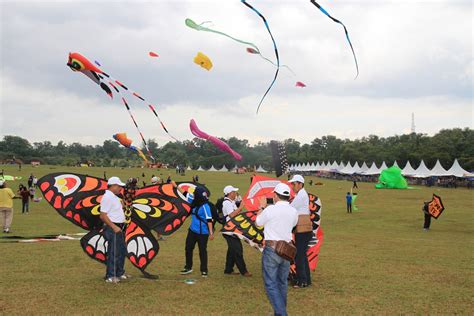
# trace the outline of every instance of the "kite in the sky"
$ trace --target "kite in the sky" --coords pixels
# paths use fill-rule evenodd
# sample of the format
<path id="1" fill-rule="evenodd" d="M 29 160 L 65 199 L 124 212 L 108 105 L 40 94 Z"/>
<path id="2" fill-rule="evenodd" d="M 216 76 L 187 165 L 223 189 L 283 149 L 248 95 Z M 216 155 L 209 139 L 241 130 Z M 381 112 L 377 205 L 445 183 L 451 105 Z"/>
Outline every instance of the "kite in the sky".
<path id="1" fill-rule="evenodd" d="M 194 135 L 199 138 L 207 140 L 214 144 L 215 146 L 221 150 L 230 154 L 237 160 L 241 160 L 242 156 L 231 148 L 228 144 L 218 138 L 214 136 L 212 136 L 200 130 L 197 125 L 193 118 L 191 120 L 189 125 L 192 133 Z"/>
<path id="2" fill-rule="evenodd" d="M 243 240 L 251 246 L 263 252 L 264 244 L 264 228 L 256 225 L 256 215 L 258 211 L 258 205 L 257 209 L 253 208 L 230 219 L 224 226 L 222 230 L 223 234 L 237 237 Z M 321 200 L 316 196 L 309 193 L 309 205 L 311 220 L 313 224 L 313 235 L 308 245 L 307 254 L 310 269 L 314 271 L 318 264 L 320 248 L 323 241 L 323 232 L 320 228 L 321 210 Z M 246 197 L 251 195 L 252 191 L 256 191 L 254 197 L 258 196 L 259 187 L 273 191 L 275 186 L 283 181 L 276 179 L 262 177 L 253 182 L 246 195 Z M 296 274 L 295 266 L 293 264 L 290 269 L 290 278 L 294 278 Z M 245 196 L 243 201 L 245 204 Z"/>
<path id="3" fill-rule="evenodd" d="M 247 0 L 241 0 L 242 3 L 253 11 L 262 19 L 267 30 L 272 40 L 274 48 L 276 60 L 276 66 L 277 68 L 273 79 L 263 96 L 259 103 L 258 107 L 257 108 L 257 114 L 259 111 L 260 107 L 269 91 L 270 91 L 277 79 L 280 68 L 280 62 L 278 50 L 275 40 L 272 34 L 266 19 L 259 11 L 252 6 L 245 1 Z"/>
<path id="4" fill-rule="evenodd" d="M 356 70 L 356 77 L 354 78 L 357 78 L 359 74 L 359 70 L 358 63 L 353 46 L 349 37 L 348 31 L 346 27 L 342 22 L 337 19 L 333 17 L 323 8 L 314 0 L 310 0 L 310 2 L 318 8 L 318 9 L 332 20 L 337 23 L 342 25 L 344 29 L 346 37 L 352 51 L 353 57 L 355 62 Z"/>
<path id="5" fill-rule="evenodd" d="M 276 177 L 280 177 L 283 174 L 287 173 L 289 168 L 286 151 L 285 145 L 283 143 L 276 141 L 271 141 L 270 144 L 272 154 L 272 158 L 276 175 Z"/>
<path id="6" fill-rule="evenodd" d="M 297 81 L 295 85 L 297 87 L 303 88 L 307 86 L 302 82 L 300 81 Z"/>
<path id="7" fill-rule="evenodd" d="M 137 153 L 144 161 L 144 162 L 148 164 L 148 160 L 140 148 L 136 148 L 138 147 L 132 145 L 132 140 L 127 137 L 126 133 L 118 133 L 113 135 L 113 138 L 118 141 L 121 145 Z"/>
<path id="8" fill-rule="evenodd" d="M 196 56 L 194 58 L 194 63 L 209 71 L 213 66 L 212 62 L 209 57 L 202 53 L 203 52 L 198 52 Z"/>
<path id="9" fill-rule="evenodd" d="M 187 201 L 186 197 L 170 184 L 154 185 L 136 189 L 136 178 L 133 182 L 129 180 L 121 195 L 124 201 L 125 208 L 124 212 L 126 217 L 125 240 L 127 248 L 127 256 L 132 264 L 139 269 L 146 276 L 151 276 L 144 270 L 158 253 L 159 249 L 158 242 L 151 232 L 153 230 L 161 235 L 169 235 L 179 229 L 191 212 L 192 206 Z M 101 199 L 107 188 L 107 181 L 102 179 L 78 174 L 66 173 L 53 173 L 42 177 L 38 183 L 40 189 L 45 198 L 54 209 L 62 216 L 76 225 L 90 232 L 81 238 L 81 246 L 88 256 L 104 264 L 106 259 L 108 243 L 104 237 L 102 231 L 103 224 L 99 217 Z M 189 183 L 181 183 L 177 185 L 186 192 L 193 193 L 197 185 Z"/>
<path id="10" fill-rule="evenodd" d="M 157 53 L 150 51 L 149 54 L 150 57 L 159 57 L 159 55 Z"/>
<path id="11" fill-rule="evenodd" d="M 144 137 L 132 113 L 128 102 L 123 93 L 128 93 L 136 99 L 145 104 L 151 109 L 161 125 L 164 131 L 172 138 L 176 140 L 168 131 L 161 119 L 158 115 L 154 108 L 154 106 L 147 101 L 136 92 L 132 91 L 119 81 L 115 79 L 90 62 L 89 60 L 79 53 L 70 53 L 67 65 L 74 71 L 79 71 L 88 77 L 98 85 L 113 99 L 113 94 L 112 89 L 120 95 L 122 102 L 126 108 L 137 130 L 150 157 L 152 157 Z"/>

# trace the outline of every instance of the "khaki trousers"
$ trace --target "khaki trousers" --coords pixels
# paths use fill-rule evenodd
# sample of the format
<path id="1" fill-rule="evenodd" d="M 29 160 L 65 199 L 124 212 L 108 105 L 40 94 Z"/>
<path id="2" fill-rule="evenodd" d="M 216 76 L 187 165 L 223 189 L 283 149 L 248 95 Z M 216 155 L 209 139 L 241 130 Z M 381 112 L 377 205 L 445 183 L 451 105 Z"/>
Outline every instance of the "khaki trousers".
<path id="1" fill-rule="evenodd" d="M 12 223 L 13 215 L 13 208 L 1 207 L 0 208 L 0 217 L 3 221 L 3 228 L 4 230 L 8 229 L 9 230 Z"/>

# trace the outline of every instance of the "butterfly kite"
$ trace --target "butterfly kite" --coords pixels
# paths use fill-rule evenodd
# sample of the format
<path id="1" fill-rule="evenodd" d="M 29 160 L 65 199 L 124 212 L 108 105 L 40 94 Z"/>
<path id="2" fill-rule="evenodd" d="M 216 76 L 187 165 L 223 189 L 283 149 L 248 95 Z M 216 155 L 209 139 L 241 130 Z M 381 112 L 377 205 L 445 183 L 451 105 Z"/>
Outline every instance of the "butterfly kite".
<path id="1" fill-rule="evenodd" d="M 76 53 L 70 53 L 67 65 L 74 71 L 79 71 L 88 77 L 98 85 L 113 99 L 113 91 L 119 94 L 122 102 L 127 110 L 138 132 L 149 155 L 152 156 L 144 137 L 132 113 L 127 99 L 124 95 L 124 93 L 131 95 L 134 99 L 138 100 L 148 106 L 148 107 L 154 114 L 163 129 L 169 136 L 175 140 L 178 140 L 170 134 L 155 109 L 155 107 L 136 92 L 132 91 L 119 81 L 115 79 L 93 64 L 85 57 L 79 53 L 75 52 Z"/>
<path id="2" fill-rule="evenodd" d="M 230 154 L 237 160 L 241 160 L 242 156 L 231 148 L 229 145 L 220 139 L 214 136 L 212 136 L 200 130 L 197 125 L 193 118 L 191 120 L 189 125 L 192 133 L 194 135 L 199 138 L 207 140 L 214 144 L 215 146 L 221 150 Z"/>
<path id="3" fill-rule="evenodd" d="M 355 62 L 356 70 L 356 77 L 354 78 L 357 78 L 359 74 L 359 70 L 358 63 L 354 50 L 353 46 L 349 37 L 348 31 L 346 27 L 342 22 L 337 19 L 333 17 L 322 7 L 314 0 L 310 0 L 310 2 L 314 5 L 324 14 L 332 20 L 337 23 L 343 26 L 345 32 L 346 38 L 350 46 L 353 56 Z"/>
<path id="4" fill-rule="evenodd" d="M 263 252 L 264 244 L 264 228 L 256 225 L 256 218 L 258 210 L 258 203 L 248 202 L 248 199 L 257 200 L 257 197 L 265 196 L 269 194 L 269 190 L 273 191 L 274 187 L 282 181 L 275 179 L 262 177 L 262 179 L 254 180 L 246 195 L 243 200 L 248 211 L 240 214 L 230 219 L 225 225 L 222 230 L 223 234 L 237 237 L 243 240 L 251 246 Z M 314 271 L 318 265 L 320 248 L 323 241 L 323 232 L 320 228 L 321 210 L 321 200 L 316 196 L 309 193 L 309 203 L 310 215 L 313 226 L 313 235 L 308 245 L 307 254 L 310 269 Z M 292 264 L 290 270 L 290 278 L 294 278 L 296 274 L 295 266 Z"/>
<path id="5" fill-rule="evenodd" d="M 146 276 L 150 276 L 145 270 L 159 251 L 159 245 L 152 233 L 152 230 L 161 235 L 169 235 L 179 229 L 191 212 L 191 206 L 186 199 L 172 184 L 154 185 L 137 189 L 135 181 L 127 181 L 127 186 L 123 189 L 122 196 L 125 205 L 124 212 L 126 217 L 125 240 L 127 251 L 127 256 L 132 264 L 136 267 Z M 103 179 L 72 173 L 52 173 L 39 179 L 38 185 L 45 198 L 54 209 L 62 216 L 76 225 L 90 232 L 81 238 L 81 246 L 89 257 L 105 264 L 106 260 L 108 243 L 102 232 L 103 224 L 100 219 L 100 203 L 108 183 Z M 188 183 L 181 183 L 177 186 L 188 192 L 193 192 L 197 185 Z"/>
<path id="6" fill-rule="evenodd" d="M 137 148 L 137 147 L 132 145 L 132 140 L 127 137 L 126 133 L 118 133 L 113 135 L 113 138 L 118 141 L 121 145 L 135 152 L 143 159 L 145 163 L 148 163 L 149 162 L 145 155 L 144 154 L 141 149 Z"/>

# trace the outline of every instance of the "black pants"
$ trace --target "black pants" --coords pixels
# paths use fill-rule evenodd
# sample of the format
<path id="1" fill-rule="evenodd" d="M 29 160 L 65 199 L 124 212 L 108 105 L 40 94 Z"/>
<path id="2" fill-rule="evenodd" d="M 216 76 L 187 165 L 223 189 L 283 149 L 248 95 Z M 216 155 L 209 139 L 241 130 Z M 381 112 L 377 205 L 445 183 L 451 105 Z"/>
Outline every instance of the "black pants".
<path id="1" fill-rule="evenodd" d="M 357 188 L 358 190 L 358 187 L 357 182 L 353 182 L 353 189 Z"/>
<path id="2" fill-rule="evenodd" d="M 243 251 L 242 244 L 240 239 L 236 237 L 225 235 L 223 235 L 227 242 L 228 248 L 226 257 L 226 261 L 224 273 L 229 274 L 233 272 L 234 265 L 236 265 L 240 273 L 244 275 L 247 271 L 246 265 L 243 256 Z"/>
<path id="3" fill-rule="evenodd" d="M 425 229 L 429 229 L 430 227 L 431 219 L 431 215 L 425 213 L 424 216 L 424 224 L 423 228 Z"/>
<path id="4" fill-rule="evenodd" d="M 295 233 L 295 241 L 297 250 L 295 259 L 296 271 L 296 280 L 298 284 L 307 284 L 307 285 L 311 284 L 311 278 L 309 264 L 308 260 L 307 255 L 308 244 L 314 234 L 311 232 L 307 232 L 305 233 Z"/>
<path id="5" fill-rule="evenodd" d="M 352 203 L 347 203 L 347 213 L 352 213 Z"/>
<path id="6" fill-rule="evenodd" d="M 186 262 L 185 269 L 192 269 L 193 263 L 193 253 L 196 243 L 198 243 L 199 252 L 200 260 L 200 271 L 208 273 L 208 264 L 207 247 L 208 239 L 209 235 L 205 234 L 198 234 L 188 229 L 188 233 L 187 235 L 185 248 Z"/>

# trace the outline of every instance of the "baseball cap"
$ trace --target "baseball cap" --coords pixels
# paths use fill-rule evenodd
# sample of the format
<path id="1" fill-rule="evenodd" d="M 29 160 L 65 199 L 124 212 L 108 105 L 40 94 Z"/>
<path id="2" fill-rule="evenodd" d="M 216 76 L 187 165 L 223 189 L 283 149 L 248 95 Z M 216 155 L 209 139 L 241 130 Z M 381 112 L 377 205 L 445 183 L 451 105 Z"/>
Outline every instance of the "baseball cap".
<path id="1" fill-rule="evenodd" d="M 292 183 L 295 182 L 299 182 L 304 184 L 305 181 L 303 176 L 299 175 L 294 175 L 290 181 L 288 182 Z"/>
<path id="2" fill-rule="evenodd" d="M 290 196 L 290 190 L 289 186 L 283 183 L 280 183 L 275 187 L 273 192 L 274 192 L 280 195 L 285 196 Z"/>
<path id="3" fill-rule="evenodd" d="M 230 185 L 229 185 L 225 187 L 223 191 L 225 195 L 226 195 L 232 192 L 236 192 L 240 189 L 234 187 Z"/>
<path id="4" fill-rule="evenodd" d="M 3 179 L 0 179 L 0 186 L 3 186 L 5 182 Z"/>
<path id="5" fill-rule="evenodd" d="M 159 182 L 161 180 L 156 176 L 152 177 L 151 180 L 152 184 L 155 184 Z"/>
<path id="6" fill-rule="evenodd" d="M 124 184 L 120 179 L 121 178 L 115 177 L 111 177 L 108 181 L 108 183 L 107 183 L 109 186 L 114 185 L 125 186 L 125 182 Z"/>

